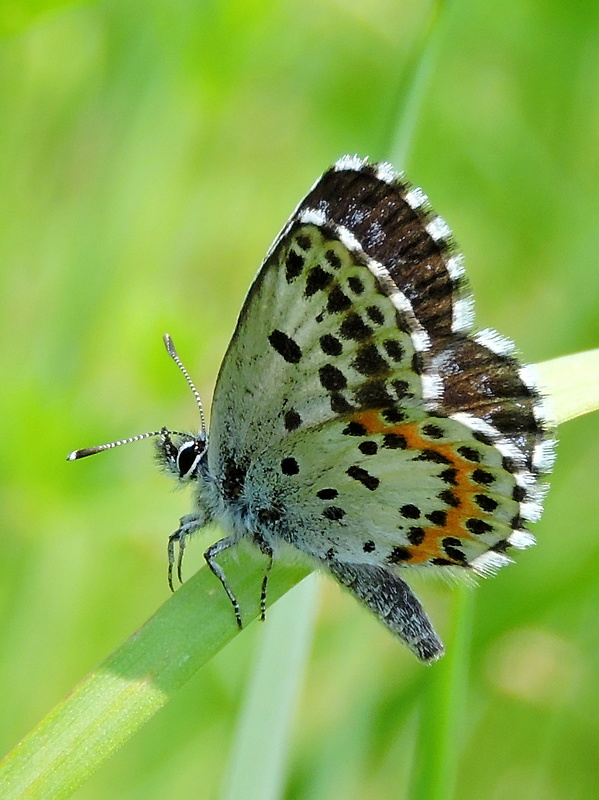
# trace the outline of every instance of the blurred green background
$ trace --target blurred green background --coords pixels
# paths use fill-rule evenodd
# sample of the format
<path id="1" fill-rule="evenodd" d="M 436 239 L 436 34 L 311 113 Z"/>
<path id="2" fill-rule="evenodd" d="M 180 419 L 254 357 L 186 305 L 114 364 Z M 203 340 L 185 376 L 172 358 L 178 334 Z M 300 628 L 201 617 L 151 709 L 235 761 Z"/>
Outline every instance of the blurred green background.
<path id="1" fill-rule="evenodd" d="M 149 442 L 72 465 L 64 461 L 67 451 L 167 425 L 181 430 L 198 425 L 193 399 L 163 348 L 160 335 L 169 330 L 207 403 L 241 303 L 265 250 L 299 199 L 330 162 L 346 152 L 390 157 L 405 90 L 434 6 L 421 0 L 157 0 L 84 3 L 13 1 L 0 8 L 0 245 L 2 390 L 2 557 L 0 561 L 0 750 L 5 753 L 85 674 L 166 600 L 166 538 L 192 503 L 153 468 Z M 527 361 L 538 361 L 599 345 L 599 5 L 581 0 L 461 0 L 448 4 L 440 23 L 440 47 L 409 152 L 408 171 L 450 223 L 464 252 L 477 301 L 477 322 L 514 338 Z M 489 800 L 590 798 L 599 795 L 599 554 L 597 489 L 599 421 L 596 415 L 563 426 L 559 455 L 544 518 L 536 527 L 539 545 L 477 590 L 471 664 L 458 752 L 456 798 Z M 425 669 L 332 582 L 324 581 L 318 627 L 295 727 L 285 798 L 311 800 L 406 798 L 419 706 L 435 668 Z M 261 632 L 255 624 L 245 631 L 75 795 L 81 799 L 218 798 L 239 707 Z M 452 586 L 430 580 L 420 590 L 441 634 L 448 631 Z M 188 548 L 187 572 L 200 565 L 205 539 Z"/>

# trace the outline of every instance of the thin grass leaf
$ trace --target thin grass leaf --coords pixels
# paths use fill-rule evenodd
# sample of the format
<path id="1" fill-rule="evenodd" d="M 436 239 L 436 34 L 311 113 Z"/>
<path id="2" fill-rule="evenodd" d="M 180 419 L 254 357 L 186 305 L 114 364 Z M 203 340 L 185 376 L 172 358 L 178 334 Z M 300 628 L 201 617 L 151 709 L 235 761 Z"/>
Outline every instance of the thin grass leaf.
<path id="1" fill-rule="evenodd" d="M 419 731 L 415 754 L 413 786 L 409 796 L 411 800 L 444 800 L 453 796 L 459 758 L 463 712 L 466 702 L 472 624 L 474 604 L 474 588 L 467 585 L 456 585 L 452 593 L 451 627 L 446 640 L 446 653 L 443 659 L 431 666 L 427 679 L 427 686 L 421 709 Z"/>
<path id="2" fill-rule="evenodd" d="M 599 409 L 599 348 L 547 361 L 535 366 L 540 382 L 550 398 L 552 411 L 558 424 Z"/>
<path id="3" fill-rule="evenodd" d="M 101 764 L 162 707 L 191 676 L 238 633 L 230 603 L 206 566 L 186 583 L 133 635 L 79 684 L 0 764 L 0 796 L 4 800 L 59 800 L 70 796 Z M 262 578 L 264 563 L 248 554 L 241 564 L 232 559 L 226 562 L 227 574 L 236 591 L 247 624 L 259 615 L 256 589 Z M 273 602 L 308 574 L 310 570 L 277 565 L 272 572 L 269 584 L 269 602 Z"/>
<path id="4" fill-rule="evenodd" d="M 319 587 L 317 575 L 312 574 L 291 591 L 276 606 L 269 615 L 268 625 L 264 629 L 254 670 L 249 680 L 234 742 L 231 759 L 227 770 L 223 800 L 275 800 L 282 795 L 291 731 L 313 636 Z"/>
<path id="5" fill-rule="evenodd" d="M 415 132 L 434 67 L 437 61 L 443 30 L 442 23 L 447 5 L 446 0 L 438 0 L 433 6 L 427 27 L 423 31 L 422 38 L 415 50 L 415 56 L 412 66 L 407 72 L 407 88 L 403 87 L 399 94 L 399 106 L 389 149 L 389 159 L 399 169 L 405 169 Z"/>

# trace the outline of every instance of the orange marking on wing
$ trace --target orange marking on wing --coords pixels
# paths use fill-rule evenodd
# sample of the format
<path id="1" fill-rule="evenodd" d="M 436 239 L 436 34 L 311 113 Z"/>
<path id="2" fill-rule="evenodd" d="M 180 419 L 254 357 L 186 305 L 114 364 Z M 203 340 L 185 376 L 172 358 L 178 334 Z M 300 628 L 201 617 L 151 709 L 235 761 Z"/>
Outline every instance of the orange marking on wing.
<path id="1" fill-rule="evenodd" d="M 404 437 L 408 448 L 415 451 L 432 450 L 445 457 L 449 462 L 445 468 L 452 468 L 456 470 L 455 485 L 446 484 L 460 502 L 457 507 L 448 506 L 446 510 L 446 524 L 442 526 L 421 526 L 426 535 L 420 545 L 407 545 L 412 557 L 407 563 L 412 564 L 422 563 L 436 557 L 452 560 L 440 546 L 441 540 L 449 535 L 458 539 L 476 541 L 477 537 L 462 526 L 464 519 L 480 516 L 480 509 L 474 503 L 472 498 L 475 493 L 480 492 L 480 488 L 470 477 L 470 473 L 478 466 L 459 456 L 451 445 L 425 439 L 419 434 L 417 423 L 402 423 L 390 425 L 382 419 L 378 410 L 369 410 L 355 415 L 352 419 L 364 426 L 368 434 L 398 434 Z M 438 464 L 440 471 L 444 468 L 442 464 Z"/>

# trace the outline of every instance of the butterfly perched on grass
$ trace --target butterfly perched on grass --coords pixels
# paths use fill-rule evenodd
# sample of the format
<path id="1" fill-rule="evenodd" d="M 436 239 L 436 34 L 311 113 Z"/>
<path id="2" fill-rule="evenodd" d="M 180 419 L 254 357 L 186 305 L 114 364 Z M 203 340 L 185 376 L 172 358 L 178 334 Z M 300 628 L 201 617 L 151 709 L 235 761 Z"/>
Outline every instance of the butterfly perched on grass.
<path id="1" fill-rule="evenodd" d="M 270 249 L 247 296 L 217 380 L 208 434 L 198 395 L 168 336 L 167 350 L 182 369 L 198 400 L 202 421 L 199 434 L 179 434 L 166 429 L 70 454 L 72 460 L 123 443 L 156 435 L 160 462 L 195 491 L 195 509 L 169 539 L 169 581 L 179 545 L 178 573 L 188 536 L 215 520 L 226 535 L 206 550 L 205 558 L 231 600 L 238 625 L 242 626 L 242 612 L 217 556 L 243 539 L 251 540 L 267 558 L 260 605 L 264 616 L 268 569 L 279 553 L 290 546 L 336 578 L 424 662 L 440 657 L 444 649 L 420 603 L 404 579 L 416 568 L 488 575 L 510 561 L 507 551 L 535 543 L 526 526 L 540 516 L 544 476 L 552 464 L 554 439 L 532 371 L 517 362 L 512 344 L 493 331 L 473 332 L 472 300 L 448 225 L 432 211 L 423 192 L 409 184 L 388 165 L 346 155 L 325 173 L 302 201 Z"/>

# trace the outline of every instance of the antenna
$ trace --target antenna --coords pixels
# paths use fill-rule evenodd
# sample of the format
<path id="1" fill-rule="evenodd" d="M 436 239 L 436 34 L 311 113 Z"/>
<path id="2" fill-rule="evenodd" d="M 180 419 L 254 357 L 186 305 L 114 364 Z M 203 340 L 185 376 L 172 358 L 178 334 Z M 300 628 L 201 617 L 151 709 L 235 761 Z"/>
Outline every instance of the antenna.
<path id="1" fill-rule="evenodd" d="M 171 357 L 183 374 L 196 400 L 200 416 L 202 433 L 205 439 L 206 435 L 206 426 L 202 402 L 199 393 L 190 377 L 188 372 L 182 362 L 176 350 L 173 342 L 168 332 L 163 338 L 167 351 Z"/>
<path id="2" fill-rule="evenodd" d="M 97 446 L 77 450 L 73 451 L 67 456 L 67 460 L 72 461 L 76 460 L 119 446 L 148 438 L 169 433 L 164 427 L 163 429 L 159 431 L 143 433 L 129 438 Z"/>
<path id="3" fill-rule="evenodd" d="M 187 434 L 176 431 L 171 431 L 164 426 L 159 431 L 147 432 L 124 439 L 92 447 L 79 449 L 71 452 L 66 459 L 72 461 L 123 445 L 153 437 L 161 436 L 165 443 L 171 442 L 171 435 L 184 437 L 185 441 L 193 441 L 198 443 L 198 439 Z M 165 334 L 163 338 L 168 353 L 175 362 L 183 374 L 194 395 L 200 414 L 202 437 L 204 444 L 207 437 L 203 408 L 200 396 L 187 371 L 179 357 L 169 334 Z M 178 451 L 179 447 L 174 448 Z"/>

